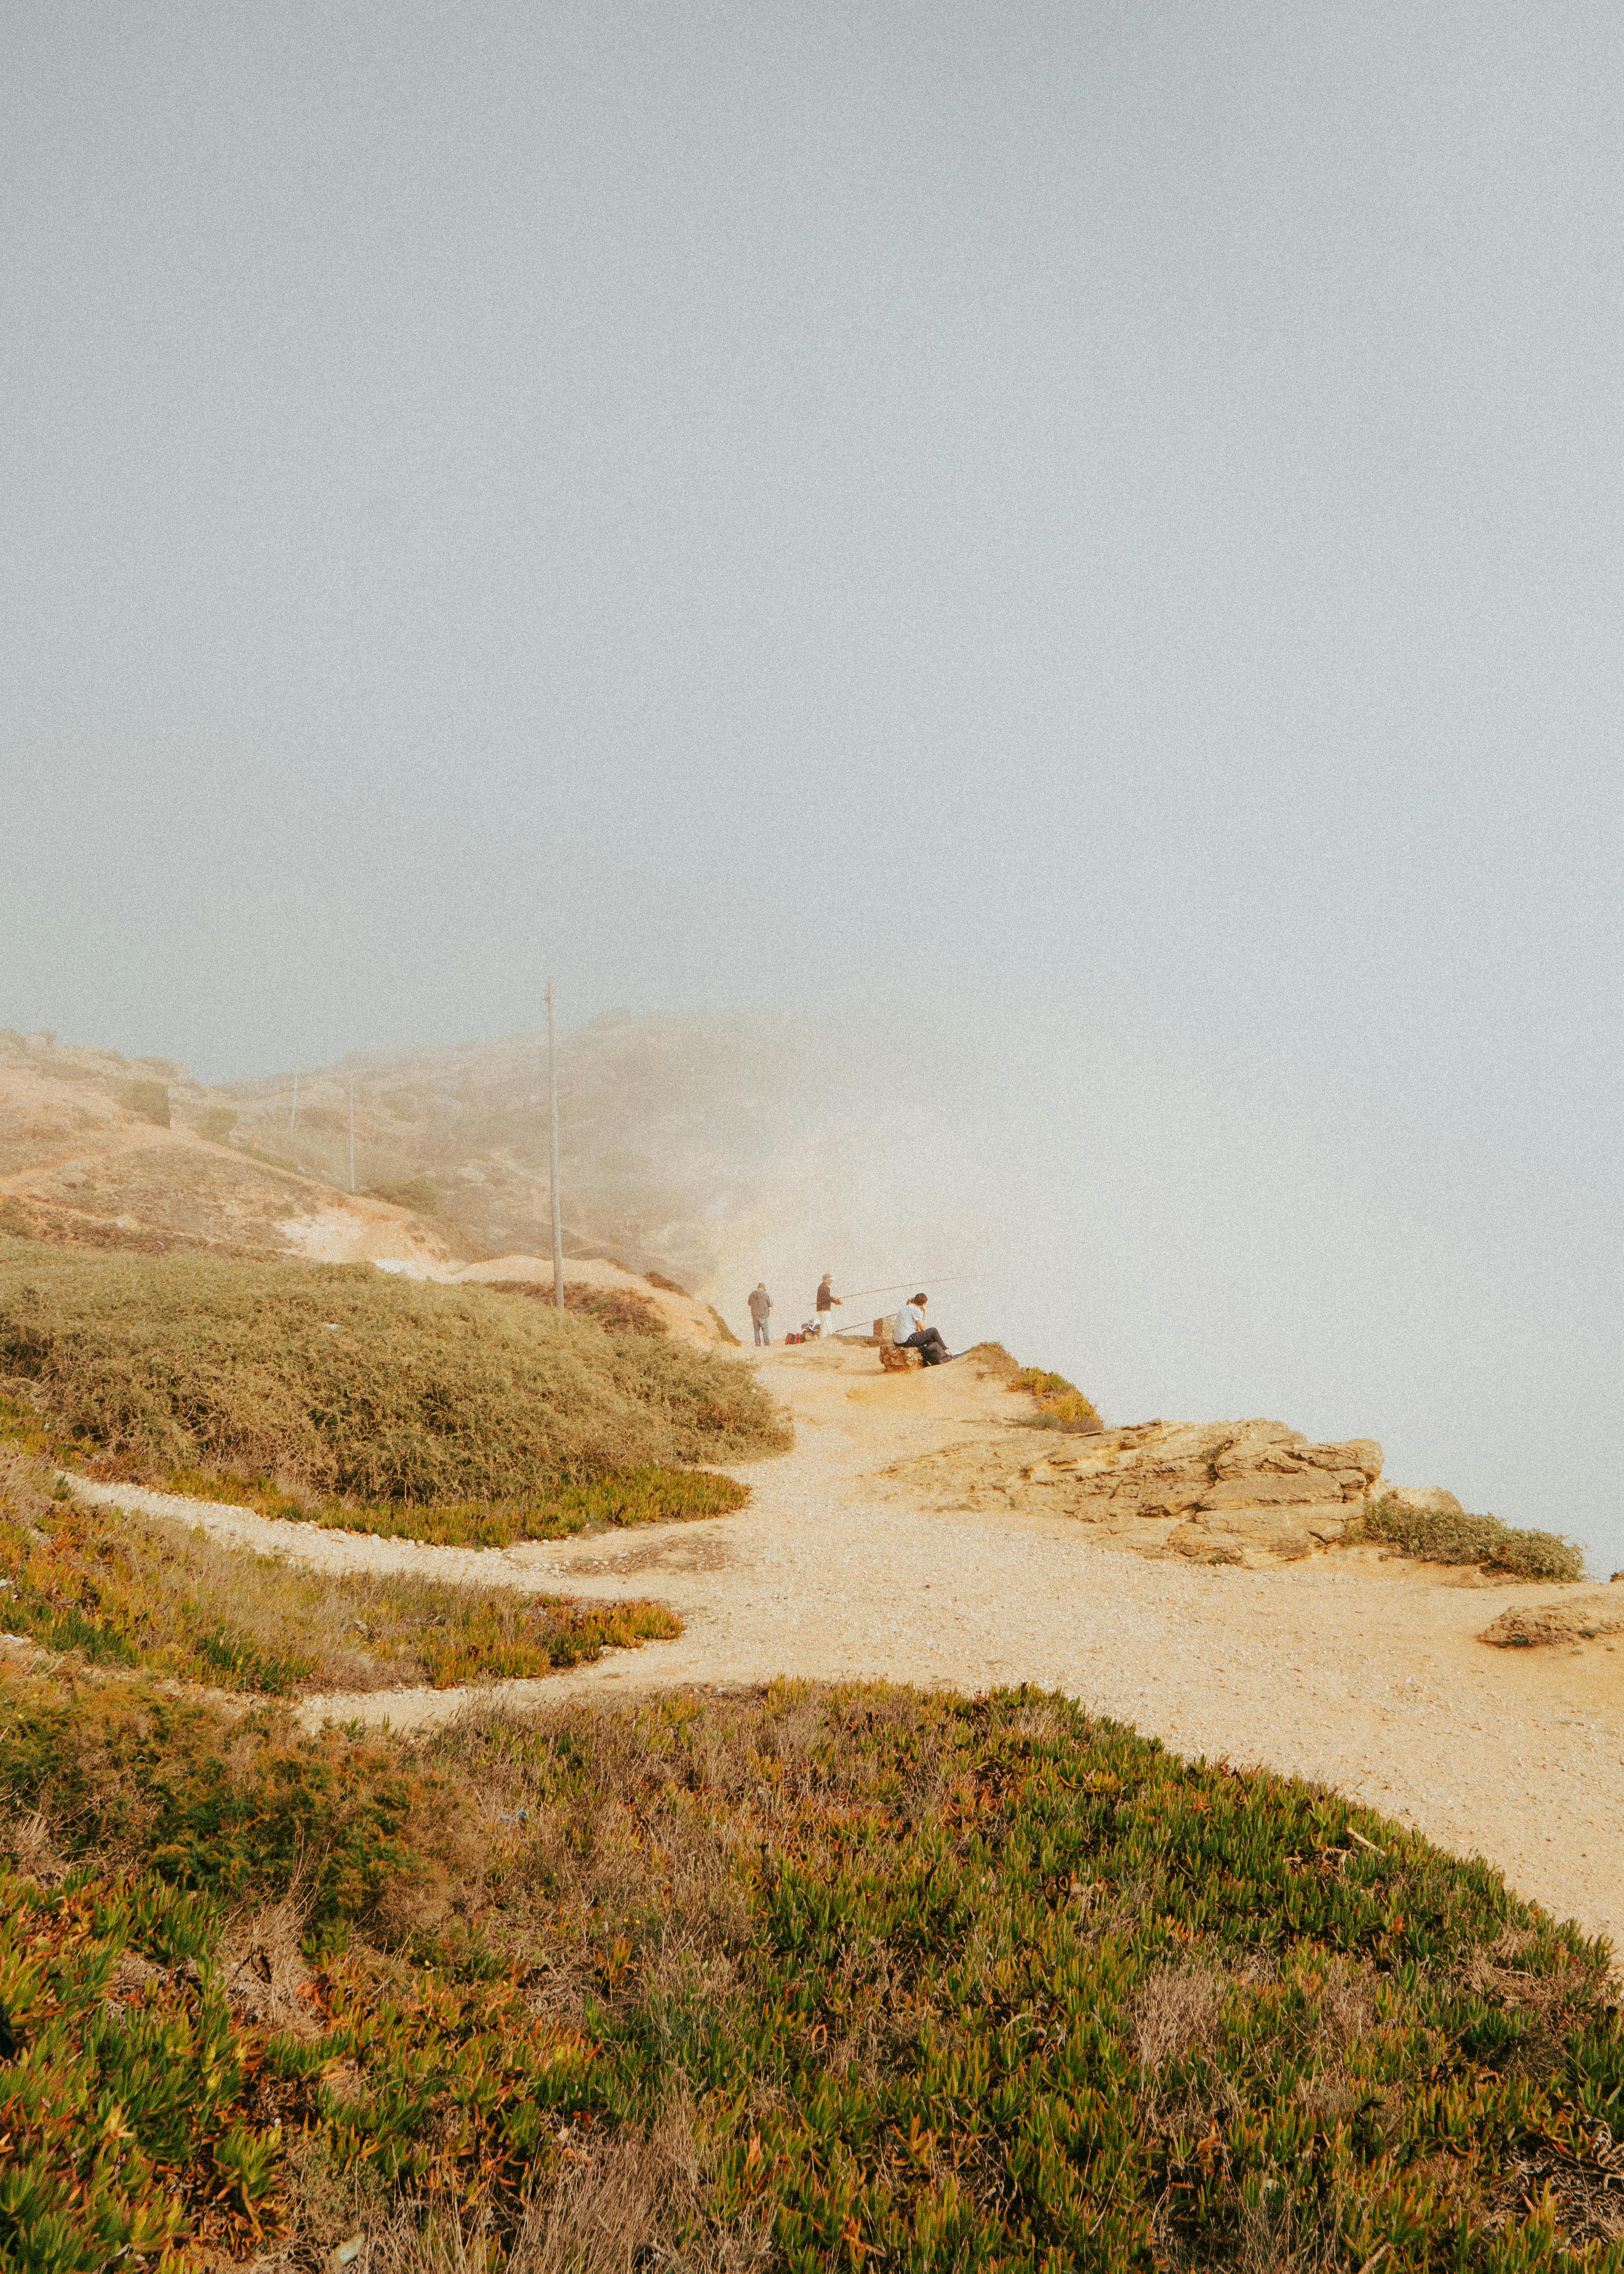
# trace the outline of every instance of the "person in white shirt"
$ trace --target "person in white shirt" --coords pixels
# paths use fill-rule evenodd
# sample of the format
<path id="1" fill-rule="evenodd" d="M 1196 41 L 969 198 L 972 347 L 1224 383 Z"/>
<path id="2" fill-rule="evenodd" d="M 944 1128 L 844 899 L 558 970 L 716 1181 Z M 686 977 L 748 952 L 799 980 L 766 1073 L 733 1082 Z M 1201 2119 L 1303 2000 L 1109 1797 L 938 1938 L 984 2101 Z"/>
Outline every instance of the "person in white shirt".
<path id="1" fill-rule="evenodd" d="M 898 1347 L 918 1349 L 924 1365 L 932 1366 L 945 1362 L 951 1355 L 937 1329 L 927 1323 L 925 1314 L 927 1296 L 921 1292 L 915 1294 L 898 1314 L 893 1328 L 893 1342 Z"/>

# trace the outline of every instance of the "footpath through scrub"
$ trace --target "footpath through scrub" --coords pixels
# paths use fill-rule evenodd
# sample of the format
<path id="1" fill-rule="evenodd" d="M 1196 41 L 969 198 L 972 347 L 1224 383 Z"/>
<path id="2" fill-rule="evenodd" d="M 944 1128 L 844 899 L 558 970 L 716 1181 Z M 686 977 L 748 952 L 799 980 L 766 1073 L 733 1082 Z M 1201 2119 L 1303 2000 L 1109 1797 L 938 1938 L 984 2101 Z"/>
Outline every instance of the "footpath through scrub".
<path id="1" fill-rule="evenodd" d="M 953 1515 L 915 1506 L 882 1473 L 894 1463 L 1007 1429 L 1008 1393 L 959 1365 L 884 1380 L 868 1348 L 836 1345 L 767 1353 L 759 1378 L 794 1414 L 795 1449 L 735 1472 L 752 1485 L 750 1507 L 726 1518 L 479 1553 L 277 1525 L 245 1511 L 181 1504 L 213 1532 L 329 1570 L 398 1570 L 604 1598 L 635 1593 L 667 1604 L 685 1623 L 681 1639 L 502 1693 L 520 1704 L 590 1691 L 613 1698 L 695 1683 L 726 1687 L 769 1680 L 872 1678 L 977 1690 L 1026 1682 L 1061 1690 L 1191 1757 L 1258 1764 L 1325 1783 L 1407 1824 L 1460 1856 L 1484 1855 L 1525 1895 L 1624 1944 L 1624 1653 L 1597 1641 L 1580 1654 L 1488 1650 L 1476 1638 L 1507 1604 L 1561 1600 L 1560 1587 L 1471 1585 L 1355 1552 L 1264 1573 L 1153 1562 L 1095 1545 L 1086 1526 L 1043 1517 Z M 427 1690 L 310 1699 L 306 1720 L 387 1717 L 396 1729 L 452 1719 L 468 1692 Z"/>

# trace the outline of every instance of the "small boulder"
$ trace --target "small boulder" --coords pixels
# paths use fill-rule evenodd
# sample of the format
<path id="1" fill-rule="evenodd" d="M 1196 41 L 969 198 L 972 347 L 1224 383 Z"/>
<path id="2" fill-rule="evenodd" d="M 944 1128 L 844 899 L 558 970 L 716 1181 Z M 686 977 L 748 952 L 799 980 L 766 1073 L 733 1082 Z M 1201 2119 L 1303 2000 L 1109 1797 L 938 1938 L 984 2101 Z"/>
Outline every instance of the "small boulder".
<path id="1" fill-rule="evenodd" d="M 1416 1513 L 1463 1516 L 1466 1512 L 1462 1502 L 1455 1495 L 1441 1487 L 1385 1487 L 1381 1496 L 1384 1501 Z"/>
<path id="2" fill-rule="evenodd" d="M 1550 1605 L 1513 1607 L 1503 1613 L 1478 1637 L 1481 1641 L 1500 1648 L 1530 1647 L 1579 1642 L 1624 1632 L 1624 1601 L 1605 1592 L 1575 1597 Z"/>

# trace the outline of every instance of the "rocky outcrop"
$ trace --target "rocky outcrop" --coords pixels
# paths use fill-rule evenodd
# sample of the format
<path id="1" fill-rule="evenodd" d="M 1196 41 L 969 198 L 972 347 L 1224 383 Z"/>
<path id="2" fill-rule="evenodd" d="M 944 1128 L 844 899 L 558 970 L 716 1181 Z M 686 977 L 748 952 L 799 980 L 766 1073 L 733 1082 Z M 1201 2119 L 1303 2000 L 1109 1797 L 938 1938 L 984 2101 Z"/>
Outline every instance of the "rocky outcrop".
<path id="1" fill-rule="evenodd" d="M 1624 1585 L 1615 1585 L 1611 1592 L 1592 1593 L 1544 1605 L 1513 1607 L 1502 1614 L 1479 1637 L 1480 1641 L 1500 1647 L 1537 1647 L 1562 1644 L 1572 1645 L 1624 1633 Z"/>
<path id="2" fill-rule="evenodd" d="M 1097 1526 L 1116 1543 L 1145 1553 L 1176 1555 L 1207 1562 L 1270 1564 L 1303 1556 L 1339 1541 L 1371 1496 L 1382 1472 L 1382 1448 L 1369 1439 L 1319 1444 L 1279 1422 L 1259 1420 L 1207 1424 L 1150 1423 L 1135 1427 L 1050 1440 L 1041 1451 L 1028 1442 L 962 1445 L 902 1465 L 887 1473 L 937 1507 L 982 1508 L 1002 1504 L 1025 1512 L 1057 1514 Z"/>

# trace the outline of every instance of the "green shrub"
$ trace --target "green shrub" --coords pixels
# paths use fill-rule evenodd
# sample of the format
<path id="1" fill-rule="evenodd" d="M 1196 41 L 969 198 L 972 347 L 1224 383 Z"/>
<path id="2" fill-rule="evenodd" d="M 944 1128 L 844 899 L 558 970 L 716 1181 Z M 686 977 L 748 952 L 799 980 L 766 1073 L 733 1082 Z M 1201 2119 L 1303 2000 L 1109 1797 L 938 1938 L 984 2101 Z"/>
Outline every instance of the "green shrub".
<path id="1" fill-rule="evenodd" d="M 1583 1549 L 1577 1544 L 1546 1532 L 1508 1528 L 1492 1516 L 1411 1509 L 1391 1496 L 1377 1501 L 1350 1530 L 1349 1535 L 1384 1544 L 1411 1558 L 1455 1565 L 1471 1565 L 1530 1580 L 1575 1582 L 1584 1576 Z"/>
<path id="2" fill-rule="evenodd" d="M 538 1304 L 514 1303 L 480 1286 L 435 1286 L 380 1273 L 374 1268 L 95 1254 L 0 1238 L 0 1370 L 35 1382 L 66 1429 L 139 1474 L 162 1478 L 176 1468 L 225 1468 L 277 1477 L 313 1494 L 441 1504 L 544 1499 L 560 1484 L 585 1484 L 619 1471 L 782 1450 L 789 1434 L 751 1370 L 669 1337 L 615 1337 Z"/>
<path id="3" fill-rule="evenodd" d="M 202 1133 L 209 1141 L 223 1145 L 228 1141 L 237 1123 L 237 1116 L 233 1109 L 222 1107 L 211 1107 L 205 1111 L 202 1120 Z"/>
<path id="4" fill-rule="evenodd" d="M 0 1901 L 0 1975 L 26 2052 L 0 2075 L 0 2263 L 86 2273 L 139 2234 L 320 2264 L 336 2236 L 310 2232 L 299 2178 L 314 2152 L 375 2190 L 360 2225 L 399 2248 L 402 2212 L 477 2231 L 530 2266 L 591 2266 L 613 2213 L 620 2263 L 1031 2274 L 1208 2267 L 1603 2274 L 1620 2266 L 1609 2144 L 1624 2095 L 1624 2043 L 1604 1948 L 1510 1897 L 1498 1876 L 1315 1788 L 1262 1773 L 1184 1762 L 1067 1700 L 1023 1690 L 973 1702 L 872 1686 L 665 1699 L 634 1713 L 574 1708 L 543 1727 L 492 1714 L 422 1743 L 291 1736 L 272 1720 L 236 1725 L 115 1683 L 56 1698 L 26 1684 L 0 1706 L 0 1792 L 51 1822 L 69 1874 L 56 1891 L 14 1875 Z M 266 2037 L 227 1920 L 293 1891 L 306 1908 L 299 2030 Z M 96 1879 L 71 1864 L 117 1842 L 132 1866 Z"/>
<path id="5" fill-rule="evenodd" d="M 127 1093 L 127 1102 L 132 1111 L 140 1118 L 156 1126 L 167 1128 L 170 1126 L 170 1106 L 169 1091 L 166 1084 L 159 1081 L 143 1079 L 132 1081 Z"/>
<path id="6" fill-rule="evenodd" d="M 665 1521 L 694 1521 L 736 1512 L 750 1500 L 750 1487 L 724 1474 L 650 1465 L 614 1473 L 585 1485 L 559 1487 L 538 1502 L 442 1504 L 357 1502 L 330 1499 L 317 1503 L 289 1495 L 271 1480 L 184 1470 L 172 1472 L 165 1480 L 169 1489 L 186 1495 L 252 1508 L 267 1516 L 331 1528 L 441 1545 L 505 1547 L 517 1540 L 554 1540 L 601 1530 Z M 4 1426 L 4 1401 L 0 1399 L 0 1428 Z"/>
<path id="7" fill-rule="evenodd" d="M 1064 1376 L 1037 1367 L 1017 1368 L 1007 1382 L 1008 1389 L 1031 1395 L 1037 1402 L 1038 1412 L 1026 1426 L 1064 1431 L 1070 1434 L 1094 1434 L 1103 1427 L 1092 1401 Z"/>
<path id="8" fill-rule="evenodd" d="M 427 1178 L 419 1176 L 402 1182 L 372 1188 L 370 1196 L 416 1213 L 432 1216 L 440 1213 L 440 1203 L 438 1190 Z"/>

